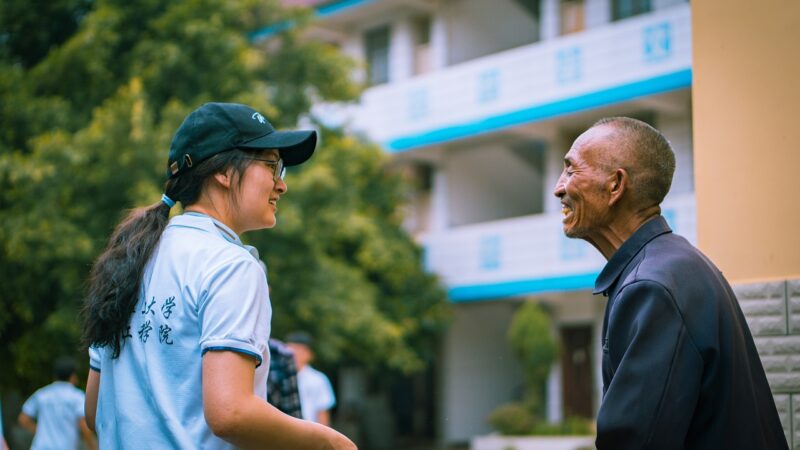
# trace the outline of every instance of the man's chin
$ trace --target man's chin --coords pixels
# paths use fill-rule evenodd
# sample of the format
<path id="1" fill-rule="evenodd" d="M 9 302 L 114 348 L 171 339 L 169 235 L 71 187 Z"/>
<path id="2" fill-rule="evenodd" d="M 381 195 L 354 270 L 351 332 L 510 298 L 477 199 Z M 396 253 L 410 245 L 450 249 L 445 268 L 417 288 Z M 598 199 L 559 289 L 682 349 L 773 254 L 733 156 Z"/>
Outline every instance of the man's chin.
<path id="1" fill-rule="evenodd" d="M 584 239 L 585 235 L 584 233 L 583 233 L 579 230 L 565 226 L 563 229 L 564 234 L 567 238 L 576 239 Z"/>

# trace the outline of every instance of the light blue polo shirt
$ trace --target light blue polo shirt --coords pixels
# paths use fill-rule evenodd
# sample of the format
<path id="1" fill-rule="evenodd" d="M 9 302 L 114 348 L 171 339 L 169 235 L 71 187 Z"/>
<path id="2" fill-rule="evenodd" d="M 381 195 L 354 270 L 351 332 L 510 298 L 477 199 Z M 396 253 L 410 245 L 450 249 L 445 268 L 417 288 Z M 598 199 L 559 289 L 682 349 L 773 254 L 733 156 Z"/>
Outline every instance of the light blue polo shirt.
<path id="1" fill-rule="evenodd" d="M 269 361 L 268 339 L 270 332 L 271 309 L 266 277 L 254 248 L 243 245 L 236 234 L 226 226 L 208 216 L 196 213 L 185 213 L 170 220 L 151 259 L 147 264 L 142 282 L 142 295 L 133 313 L 119 358 L 113 359 L 109 348 L 90 349 L 90 366 L 101 373 L 96 424 L 100 448 L 131 449 L 231 449 L 235 447 L 213 435 L 204 418 L 202 396 L 202 356 L 206 351 L 229 350 L 252 356 L 257 362 L 253 386 L 255 394 L 265 399 Z"/>
<path id="2" fill-rule="evenodd" d="M 31 450 L 57 450 L 66 449 L 73 450 L 77 448 L 79 436 L 79 422 L 84 416 L 84 392 L 67 381 L 57 381 L 38 390 L 23 403 L 22 412 L 36 420 L 37 424 L 35 435 L 31 445 Z"/>

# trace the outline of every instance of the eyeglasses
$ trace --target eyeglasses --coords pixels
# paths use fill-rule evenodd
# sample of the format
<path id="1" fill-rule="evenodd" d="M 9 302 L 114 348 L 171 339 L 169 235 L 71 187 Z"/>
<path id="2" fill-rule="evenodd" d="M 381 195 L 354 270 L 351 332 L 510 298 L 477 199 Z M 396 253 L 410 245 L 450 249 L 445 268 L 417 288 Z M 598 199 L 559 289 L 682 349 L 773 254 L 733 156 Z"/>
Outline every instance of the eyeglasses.
<path id="1" fill-rule="evenodd" d="M 268 166 L 272 167 L 273 173 L 273 180 L 276 182 L 284 179 L 286 168 L 282 159 L 280 158 L 276 160 L 259 158 L 255 157 L 250 157 L 250 159 L 263 162 Z"/>

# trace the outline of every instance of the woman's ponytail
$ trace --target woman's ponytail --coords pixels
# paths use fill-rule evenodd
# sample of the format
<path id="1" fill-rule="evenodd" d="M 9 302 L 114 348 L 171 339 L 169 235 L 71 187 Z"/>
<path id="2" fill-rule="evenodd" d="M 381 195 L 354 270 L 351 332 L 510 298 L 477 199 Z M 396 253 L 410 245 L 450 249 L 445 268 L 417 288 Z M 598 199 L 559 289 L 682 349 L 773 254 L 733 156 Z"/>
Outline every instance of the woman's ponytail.
<path id="1" fill-rule="evenodd" d="M 124 337 L 128 334 L 131 315 L 139 298 L 139 293 L 144 270 L 168 222 L 170 205 L 163 199 L 156 204 L 134 210 L 117 226 L 105 249 L 96 261 L 91 271 L 87 294 L 82 312 L 84 324 L 82 342 L 87 346 L 110 346 L 113 359 L 119 355 Z"/>

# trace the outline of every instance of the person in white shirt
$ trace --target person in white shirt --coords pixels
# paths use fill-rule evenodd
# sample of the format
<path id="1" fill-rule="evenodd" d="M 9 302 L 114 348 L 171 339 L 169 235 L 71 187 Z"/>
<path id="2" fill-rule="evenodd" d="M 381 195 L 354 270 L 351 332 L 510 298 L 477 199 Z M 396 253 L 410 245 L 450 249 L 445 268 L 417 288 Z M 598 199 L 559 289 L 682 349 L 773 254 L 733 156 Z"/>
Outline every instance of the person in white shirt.
<path id="1" fill-rule="evenodd" d="M 330 411 L 336 404 L 335 396 L 330 381 L 325 374 L 313 368 L 310 364 L 314 357 L 313 346 L 313 340 L 307 332 L 298 331 L 289 334 L 286 338 L 286 343 L 294 354 L 296 366 L 298 371 L 297 380 L 303 419 L 325 425 L 330 427 Z"/>
<path id="2" fill-rule="evenodd" d="M 87 426 L 84 416 L 84 392 L 76 387 L 78 380 L 76 372 L 76 365 L 73 359 L 69 357 L 60 357 L 54 361 L 54 382 L 39 389 L 27 399 L 18 418 L 18 423 L 23 428 L 34 434 L 30 450 L 75 450 L 79 446 L 79 434 L 88 449 L 93 450 L 97 448 L 94 436 Z"/>
<path id="3" fill-rule="evenodd" d="M 260 266 L 256 249 L 243 244 L 239 237 L 242 232 L 274 227 L 278 201 L 287 191 L 283 167 L 304 163 L 315 152 L 316 131 L 276 131 L 263 115 L 246 105 L 227 103 L 206 103 L 188 115 L 176 132 L 169 151 L 164 192 L 160 202 L 131 212 L 119 225 L 93 267 L 84 308 L 84 343 L 90 348 L 90 367 L 86 400 L 86 418 L 104 449 L 221 449 L 250 448 L 354 450 L 355 444 L 332 429 L 288 416 L 266 402 L 271 311 L 266 274 Z M 179 201 L 185 212 L 170 219 L 170 209 Z"/>

